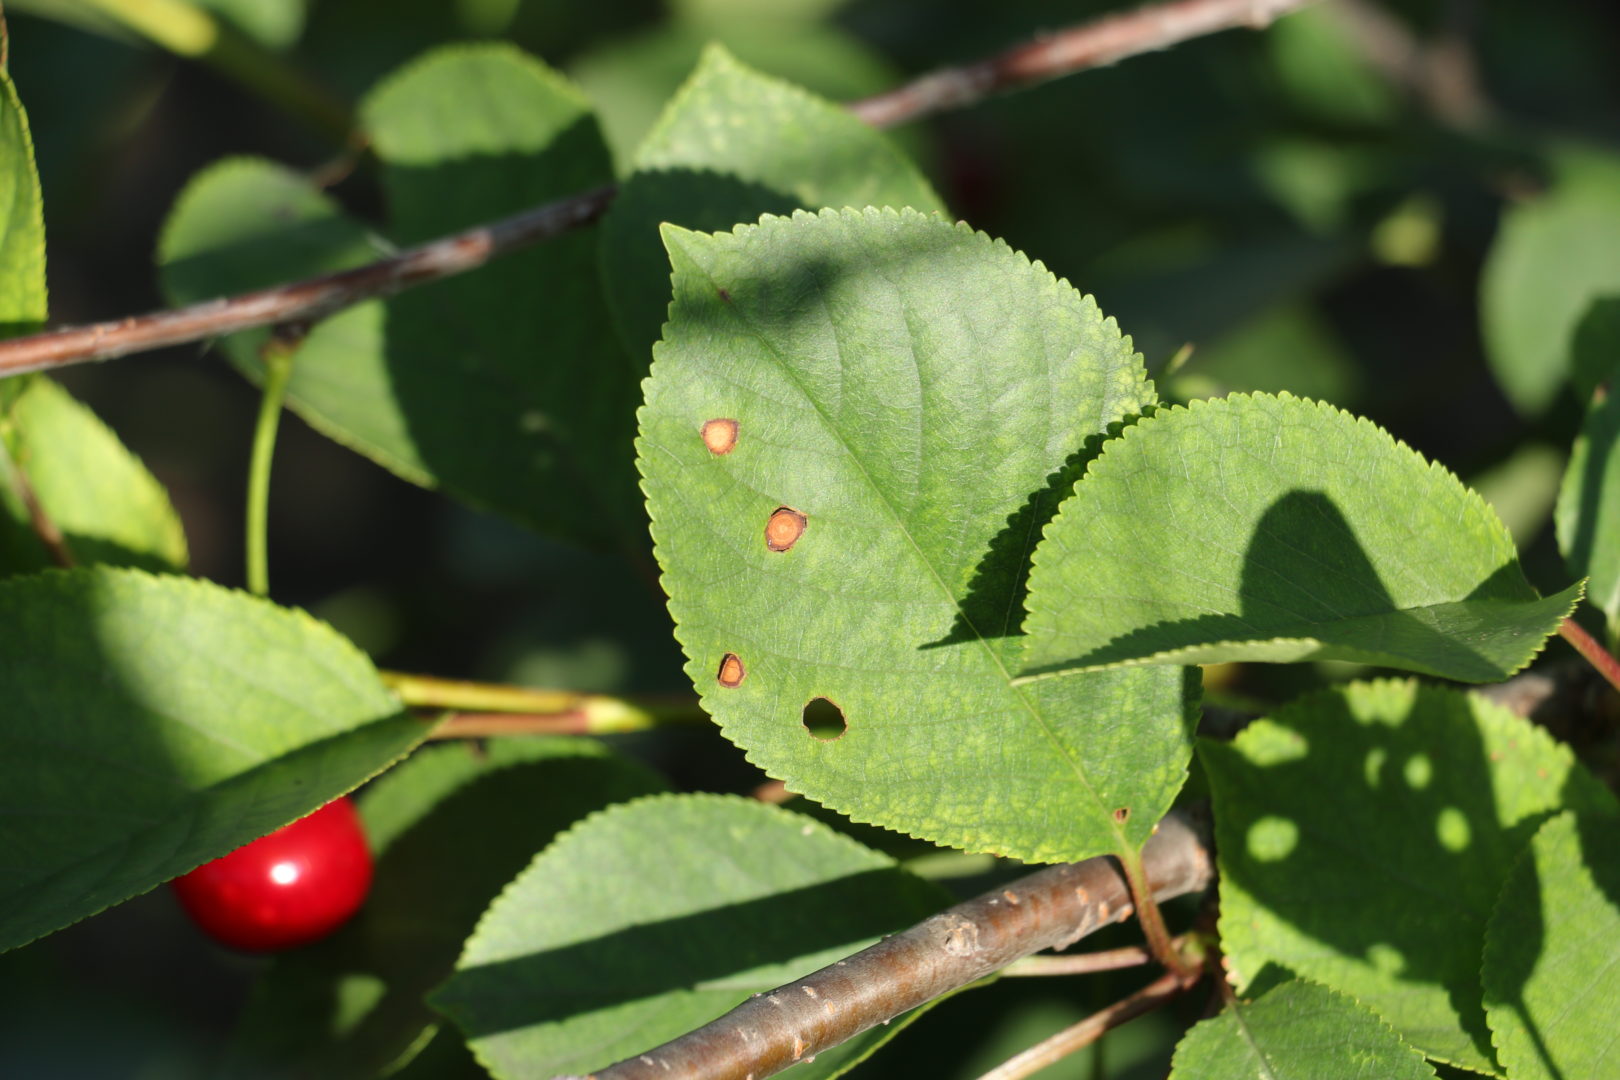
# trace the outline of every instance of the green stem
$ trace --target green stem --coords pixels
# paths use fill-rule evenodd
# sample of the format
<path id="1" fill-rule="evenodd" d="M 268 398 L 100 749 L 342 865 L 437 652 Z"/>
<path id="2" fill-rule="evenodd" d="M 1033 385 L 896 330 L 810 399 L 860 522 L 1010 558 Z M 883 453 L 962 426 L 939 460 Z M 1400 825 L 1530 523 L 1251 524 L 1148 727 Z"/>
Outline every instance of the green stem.
<path id="1" fill-rule="evenodd" d="M 246 577 L 248 590 L 261 597 L 269 593 L 267 545 L 268 500 L 272 459 L 286 387 L 291 374 L 295 343 L 273 336 L 262 351 L 265 374 L 261 402 L 255 428 L 249 471 L 246 510 Z"/>
<path id="2" fill-rule="evenodd" d="M 1160 910 L 1148 884 L 1140 852 L 1125 846 L 1118 854 L 1131 894 L 1137 919 L 1142 928 L 1150 950 L 1158 961 L 1175 976 L 1190 979 L 1192 970 L 1183 958 L 1175 940 L 1169 933 Z"/>
<path id="3" fill-rule="evenodd" d="M 384 670 L 381 678 L 408 707 L 454 710 L 435 733 L 434 738 L 480 737 L 542 733 L 565 734 L 614 734 L 675 725 L 707 722 L 707 716 L 693 699 L 624 698 L 566 690 L 540 689 L 448 679 Z"/>
<path id="4" fill-rule="evenodd" d="M 349 139 L 354 120 L 347 107 L 273 52 L 218 20 L 212 13 L 183 0 L 80 0 L 81 4 L 135 34 L 176 55 L 201 61 L 340 142 Z"/>

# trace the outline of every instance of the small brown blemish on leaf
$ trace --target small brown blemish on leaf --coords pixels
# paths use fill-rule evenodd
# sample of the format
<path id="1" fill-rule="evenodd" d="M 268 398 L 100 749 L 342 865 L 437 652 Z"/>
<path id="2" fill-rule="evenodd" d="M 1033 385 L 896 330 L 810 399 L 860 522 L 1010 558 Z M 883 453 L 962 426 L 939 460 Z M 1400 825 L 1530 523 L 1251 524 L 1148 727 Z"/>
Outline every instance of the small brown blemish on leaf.
<path id="1" fill-rule="evenodd" d="M 1113 818 L 1116 823 L 1123 824 L 1128 820 L 1131 810 L 1127 807 L 1123 807 L 1116 809 L 1113 813 Z"/>
<path id="2" fill-rule="evenodd" d="M 774 552 L 783 552 L 792 548 L 802 535 L 807 527 L 807 519 L 805 515 L 787 506 L 780 506 L 772 513 L 765 527 L 765 539 L 767 548 Z"/>
<path id="3" fill-rule="evenodd" d="M 723 302 L 730 303 L 732 298 L 728 290 L 722 287 L 717 290 L 719 297 Z"/>
<path id="4" fill-rule="evenodd" d="M 707 421 L 702 425 L 701 434 L 704 444 L 710 452 L 716 455 L 724 455 L 730 453 L 735 446 L 738 435 L 739 425 L 737 419 L 727 418 L 715 418 Z"/>
<path id="5" fill-rule="evenodd" d="M 717 673 L 717 680 L 721 686 L 728 688 L 735 688 L 741 684 L 746 676 L 746 670 L 743 663 L 737 654 L 728 652 L 723 657 Z"/>

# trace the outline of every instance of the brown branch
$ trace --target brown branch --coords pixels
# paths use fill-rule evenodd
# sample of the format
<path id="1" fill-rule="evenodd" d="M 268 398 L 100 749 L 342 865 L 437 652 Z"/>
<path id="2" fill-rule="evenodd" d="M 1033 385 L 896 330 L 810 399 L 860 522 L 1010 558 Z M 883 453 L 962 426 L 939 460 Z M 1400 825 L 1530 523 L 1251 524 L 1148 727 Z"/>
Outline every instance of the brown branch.
<path id="1" fill-rule="evenodd" d="M 472 270 L 496 258 L 598 220 L 618 192 L 611 184 L 436 240 L 364 266 L 180 308 L 79 327 L 72 327 L 0 342 L 0 377 L 50 369 L 202 340 L 258 326 L 320 319 L 351 305 Z M 1311 0 L 1172 0 L 1131 13 L 1108 17 L 1053 34 L 971 65 L 942 71 L 848 106 L 856 116 L 878 127 L 894 126 L 972 103 L 988 95 L 1038 83 L 1236 26 L 1262 26 Z"/>
<path id="2" fill-rule="evenodd" d="M 210 338 L 258 326 L 317 320 L 354 304 L 478 268 L 498 256 L 527 247 L 598 219 L 616 193 L 613 187 L 602 187 L 430 242 L 365 266 L 166 311 L 11 339 L 0 344 L 0 377 L 56 368 Z"/>
<path id="3" fill-rule="evenodd" d="M 1559 626 L 1559 634 L 1615 689 L 1620 690 L 1620 662 L 1571 617 L 1566 617 Z"/>
<path id="4" fill-rule="evenodd" d="M 1202 970 L 1194 969 L 1185 973 L 1169 972 L 1142 989 L 1029 1048 L 981 1076 L 978 1080 L 1020 1080 L 1093 1043 L 1112 1029 L 1166 1004 L 1195 985 L 1202 976 Z"/>
<path id="5" fill-rule="evenodd" d="M 1067 74 L 1098 67 L 1228 29 L 1241 27 L 1264 28 L 1281 15 L 1304 6 L 1313 0 L 1174 0 L 1072 27 L 1014 47 L 979 62 L 929 75 L 890 91 L 850 104 L 850 110 L 877 128 L 895 126 L 979 101 L 991 95 L 1037 84 Z"/>
<path id="6" fill-rule="evenodd" d="M 1150 950 L 1142 946 L 1127 946 L 1114 949 L 1072 954 L 1029 956 L 1017 961 L 1001 972 L 1005 976 L 1030 977 L 1047 977 L 1097 973 L 1146 965 L 1155 959 Z M 1178 949 L 1186 939 L 1184 935 L 1173 939 Z"/>
<path id="7" fill-rule="evenodd" d="M 756 995 L 715 1021 L 650 1051 L 591 1074 L 593 1080 L 761 1080 L 908 1011 L 991 974 L 1021 958 L 1044 949 L 1065 947 L 1103 926 L 1121 922 L 1131 915 L 1130 893 L 1117 861 L 1110 856 L 1040 870 L 1000 889 L 951 908 L 828 967 L 764 995 Z M 1212 877 L 1211 857 L 1202 840 L 1187 820 L 1172 814 L 1145 847 L 1142 863 L 1156 899 L 1163 900 L 1204 889 Z"/>

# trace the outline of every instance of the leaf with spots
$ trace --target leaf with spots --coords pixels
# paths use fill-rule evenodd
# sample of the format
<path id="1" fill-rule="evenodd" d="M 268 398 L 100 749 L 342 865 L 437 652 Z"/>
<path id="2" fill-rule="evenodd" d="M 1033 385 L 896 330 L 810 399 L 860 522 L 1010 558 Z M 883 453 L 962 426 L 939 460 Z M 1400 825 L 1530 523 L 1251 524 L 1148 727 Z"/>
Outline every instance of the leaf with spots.
<path id="1" fill-rule="evenodd" d="M 1282 395 L 1237 395 L 1160 412 L 1107 444 L 1046 531 L 1031 572 L 1026 672 L 1038 680 L 1056 673 L 1133 665 L 1334 659 L 1399 668 L 1464 681 L 1500 681 L 1529 662 L 1580 598 L 1580 585 L 1542 599 L 1524 578 L 1510 534 L 1483 499 L 1369 422 L 1326 405 Z"/>
<path id="2" fill-rule="evenodd" d="M 1614 799 L 1543 730 L 1478 696 L 1410 682 L 1355 683 L 1302 699 L 1243 731 L 1232 744 L 1200 741 L 1200 755 L 1212 789 L 1221 882 L 1221 937 L 1233 980 L 1241 990 L 1271 964 L 1352 995 L 1376 1011 L 1426 1056 L 1478 1071 L 1496 1073 L 1481 1000 L 1480 965 L 1488 917 L 1515 859 L 1547 816 L 1567 807 L 1602 810 Z"/>
<path id="3" fill-rule="evenodd" d="M 824 967 L 939 910 L 951 901 L 940 888 L 909 875 L 890 859 L 806 817 L 737 797 L 685 795 L 649 797 L 593 815 L 558 839 L 512 882 L 484 915 L 450 978 L 431 1000 L 462 1029 L 479 1060 L 499 1079 L 583 1073 L 643 1052 L 706 1023 L 748 999 Z M 805 1080 L 831 1080 L 869 1055 L 908 1021 L 915 1012 L 796 1065 L 792 1074 Z"/>
<path id="4" fill-rule="evenodd" d="M 716 45 L 710 48 L 637 152 L 634 167 L 604 221 L 601 235 L 603 278 L 616 323 L 632 356 L 646 356 L 668 311 L 670 296 L 667 260 L 658 242 L 658 226 L 669 223 L 711 232 L 754 221 L 763 213 L 786 214 L 797 208 L 888 206 L 930 211 L 944 208 L 921 173 L 889 140 L 840 107 L 794 85 L 754 72 Z"/>
<path id="5" fill-rule="evenodd" d="M 1155 400 L 1138 355 L 1093 302 L 1001 242 L 912 210 L 799 213 L 712 236 L 666 227 L 676 295 L 664 340 L 657 347 L 637 444 L 658 555 L 690 676 L 727 736 L 788 787 L 853 817 L 949 845 L 1046 862 L 1139 848 L 1184 781 L 1195 680 L 1172 667 L 1080 674 L 1018 686 L 1022 584 L 1028 552 L 1072 472 L 1109 429 Z"/>
<path id="6" fill-rule="evenodd" d="M 1294 980 L 1279 985 L 1255 1001 L 1231 1002 L 1220 1015 L 1200 1022 L 1183 1037 L 1176 1051 L 1169 1080 L 1434 1080 L 1435 1070 L 1379 1017 L 1352 998 L 1311 983 Z"/>
<path id="7" fill-rule="evenodd" d="M 364 656 L 331 629 L 302 613 L 192 579 L 118 569 L 47 571 L 0 583 L 0 698 L 7 712 L 0 728 L 0 819 L 6 823 L 0 879 L 0 949 L 15 947 L 140 893 L 308 814 L 392 763 L 426 735 L 432 723 L 406 716 Z"/>
<path id="8" fill-rule="evenodd" d="M 1546 821 L 1512 871 L 1489 920 L 1483 966 L 1485 1005 L 1496 1051 L 1512 1080 L 1569 1080 L 1620 1075 L 1620 1040 L 1615 1037 L 1615 1017 L 1620 1014 L 1620 835 L 1614 816 L 1565 814 Z"/>
<path id="9" fill-rule="evenodd" d="M 50 379 L 39 376 L 22 379 L 10 411 L 0 410 L 0 439 L 5 442 L 0 458 L 0 575 L 40 570 L 52 565 L 51 555 L 34 530 L 19 481 L 26 477 L 29 491 L 62 535 L 67 554 L 76 562 L 134 566 L 154 570 L 182 570 L 187 562 L 187 544 L 180 520 L 164 488 L 96 415 Z"/>
<path id="10" fill-rule="evenodd" d="M 351 308 L 316 324 L 296 350 L 287 400 L 313 426 L 414 483 L 436 488 L 545 532 L 604 547 L 642 545 L 644 523 L 632 464 L 633 416 L 645 363 L 632 363 L 615 340 L 597 278 L 594 235 L 578 230 L 462 275 Z M 457 45 L 432 52 L 384 81 L 364 101 L 361 120 L 379 161 L 391 219 L 387 237 L 396 246 L 418 243 L 611 181 L 609 159 L 585 99 L 557 73 L 507 45 Z M 306 177 L 262 160 L 236 158 L 217 164 L 193 179 L 172 210 L 160 244 L 161 277 L 172 301 L 188 302 L 369 262 L 386 248 Z M 225 348 L 235 364 L 258 381 L 266 330 L 228 337 Z"/>

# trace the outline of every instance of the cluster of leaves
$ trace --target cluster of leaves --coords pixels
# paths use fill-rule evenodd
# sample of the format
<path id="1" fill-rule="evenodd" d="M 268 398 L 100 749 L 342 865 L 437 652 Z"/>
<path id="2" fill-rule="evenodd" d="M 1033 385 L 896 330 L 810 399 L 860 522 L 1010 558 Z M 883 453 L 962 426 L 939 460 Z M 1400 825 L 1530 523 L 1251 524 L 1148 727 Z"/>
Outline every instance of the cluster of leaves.
<path id="1" fill-rule="evenodd" d="M 1198 737 L 1199 665 L 1341 661 L 1466 683 L 1501 681 L 1527 665 L 1581 597 L 1580 583 L 1544 598 L 1528 583 L 1510 533 L 1484 499 L 1367 420 L 1284 392 L 1165 401 L 1132 341 L 1093 301 L 1004 243 L 944 218 L 942 202 L 905 154 L 830 102 L 711 49 L 633 151 L 606 221 L 465 277 L 354 307 L 316 325 L 295 349 L 289 404 L 318 429 L 407 479 L 564 539 L 637 553 L 648 517 L 677 635 L 703 706 L 760 768 L 826 808 L 939 845 L 1039 862 L 1112 854 L 1130 862 L 1176 799 L 1206 793 L 1217 825 L 1222 945 L 1239 999 L 1185 1036 L 1173 1076 L 1341 1075 L 1348 1054 L 1368 1076 L 1432 1076 L 1432 1061 L 1509 1079 L 1606 1074 L 1620 901 L 1615 798 L 1544 731 L 1479 697 L 1430 681 L 1362 680 L 1298 699 L 1229 740 Z M 593 742 L 542 739 L 417 749 L 432 723 L 406 713 L 359 650 L 305 614 L 185 577 L 186 543 L 166 494 L 110 432 L 52 381 L 0 382 L 0 591 L 6 865 L 0 871 L 0 947 L 16 947 L 189 870 L 378 776 L 360 801 L 379 859 L 375 902 L 337 937 L 269 968 L 233 1050 L 233 1069 L 434 1076 L 476 1060 L 498 1077 L 588 1071 L 674 1036 L 941 907 L 945 896 L 880 853 L 811 818 L 729 797 L 666 793 L 660 777 Z M 317 273 L 612 180 L 614 157 L 583 92 L 530 55 L 488 44 L 438 49 L 382 80 L 358 110 L 389 205 L 386 231 L 360 223 L 307 177 L 262 159 L 229 159 L 202 172 L 177 199 L 158 248 L 162 284 L 177 303 Z M 1614 163 L 1570 150 L 1548 193 L 1510 213 L 1484 279 L 1489 355 L 1514 404 L 1533 414 L 1570 384 L 1592 404 L 1556 514 L 1562 552 L 1614 632 L 1620 624 L 1620 420 L 1602 388 L 1620 357 Z M 25 331 L 46 316 L 40 199 L 23 108 L 5 79 L 0 321 Z M 837 1076 L 894 1035 L 898 1022 L 797 1067 L 806 1076 Z M 34 501 L 55 521 L 80 568 L 48 571 Z M 233 364 L 257 380 L 264 332 L 224 342 Z"/>

